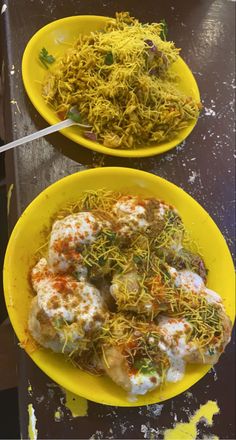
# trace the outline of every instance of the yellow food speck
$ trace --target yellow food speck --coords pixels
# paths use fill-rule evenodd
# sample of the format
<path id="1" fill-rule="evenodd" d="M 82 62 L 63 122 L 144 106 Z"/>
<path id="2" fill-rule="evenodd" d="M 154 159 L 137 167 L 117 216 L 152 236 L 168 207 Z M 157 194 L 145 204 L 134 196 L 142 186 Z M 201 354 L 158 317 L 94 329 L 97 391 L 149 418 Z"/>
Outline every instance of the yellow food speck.
<path id="1" fill-rule="evenodd" d="M 67 390 L 64 390 L 65 396 L 66 397 L 65 406 L 70 410 L 73 417 L 80 417 L 87 416 L 88 406 L 88 400 L 80 396 L 74 394 Z"/>

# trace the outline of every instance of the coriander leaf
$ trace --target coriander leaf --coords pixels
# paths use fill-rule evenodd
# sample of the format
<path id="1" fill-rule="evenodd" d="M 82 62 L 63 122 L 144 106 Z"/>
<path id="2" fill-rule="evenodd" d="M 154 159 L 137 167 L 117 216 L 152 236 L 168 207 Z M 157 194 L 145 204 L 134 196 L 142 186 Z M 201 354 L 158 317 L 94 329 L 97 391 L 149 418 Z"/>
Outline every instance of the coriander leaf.
<path id="1" fill-rule="evenodd" d="M 107 239 L 110 243 L 113 243 L 116 239 L 116 233 L 112 231 L 107 231 L 109 232 L 105 232 L 105 235 Z"/>
<path id="2" fill-rule="evenodd" d="M 102 256 L 100 258 L 99 256 L 98 263 L 100 266 L 104 266 L 106 262 L 105 258 Z"/>
<path id="3" fill-rule="evenodd" d="M 168 29 L 167 24 L 165 20 L 166 19 L 164 19 L 160 21 L 161 26 L 162 24 L 162 29 L 160 33 L 160 38 L 164 41 L 166 41 L 166 38 L 168 33 Z"/>
<path id="4" fill-rule="evenodd" d="M 142 262 L 142 257 L 137 255 L 134 255 L 133 257 L 133 261 L 137 264 L 143 263 Z"/>
<path id="5" fill-rule="evenodd" d="M 51 55 L 49 55 L 48 51 L 44 48 L 42 48 L 39 54 L 39 58 L 43 65 L 48 69 L 48 64 L 52 64 L 55 60 L 55 58 Z"/>
<path id="6" fill-rule="evenodd" d="M 114 61 L 114 60 L 112 52 L 108 52 L 105 57 L 105 60 L 104 61 L 106 65 L 112 65 Z"/>
<path id="7" fill-rule="evenodd" d="M 81 115 L 80 114 L 76 106 L 74 106 L 70 108 L 67 114 L 67 117 L 73 121 L 79 123 L 83 122 L 82 121 Z"/>
<path id="8" fill-rule="evenodd" d="M 139 373 L 151 375 L 149 374 L 154 374 L 157 372 L 155 364 L 149 359 L 145 358 L 141 359 L 139 359 L 135 360 L 134 365 L 134 367 L 141 372 Z"/>
<path id="9" fill-rule="evenodd" d="M 208 351 L 210 356 L 214 355 L 215 354 L 215 350 L 213 348 L 209 348 Z"/>

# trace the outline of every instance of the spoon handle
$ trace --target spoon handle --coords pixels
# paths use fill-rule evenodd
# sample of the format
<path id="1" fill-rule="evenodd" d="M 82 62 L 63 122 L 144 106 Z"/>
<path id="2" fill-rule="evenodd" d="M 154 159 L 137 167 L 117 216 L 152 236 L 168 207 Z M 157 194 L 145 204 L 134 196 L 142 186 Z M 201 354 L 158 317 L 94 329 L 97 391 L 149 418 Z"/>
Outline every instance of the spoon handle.
<path id="1" fill-rule="evenodd" d="M 47 135 L 54 132 L 58 131 L 71 126 L 73 125 L 77 125 L 75 122 L 70 119 L 67 119 L 63 121 L 31 134 L 26 136 L 22 138 L 11 142 L 7 144 L 6 144 L 0 148 L 0 153 L 1 153 L 8 150 L 23 144 Z"/>

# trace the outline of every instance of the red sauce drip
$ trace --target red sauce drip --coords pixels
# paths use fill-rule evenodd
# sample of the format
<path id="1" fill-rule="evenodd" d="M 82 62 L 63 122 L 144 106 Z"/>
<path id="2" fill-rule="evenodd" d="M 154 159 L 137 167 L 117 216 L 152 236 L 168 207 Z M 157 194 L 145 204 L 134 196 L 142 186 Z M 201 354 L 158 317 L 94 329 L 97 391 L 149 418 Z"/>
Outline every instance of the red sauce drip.
<path id="1" fill-rule="evenodd" d="M 73 284 L 75 283 L 68 283 L 68 280 L 67 282 L 66 278 L 61 277 L 57 277 L 53 283 L 53 287 L 62 295 L 65 297 L 74 293 Z"/>
<path id="2" fill-rule="evenodd" d="M 58 110 L 57 115 L 59 118 L 59 119 L 63 121 L 65 119 L 66 119 L 67 114 L 66 111 L 59 111 Z"/>
<path id="3" fill-rule="evenodd" d="M 157 378 L 155 376 L 151 376 L 153 377 L 150 377 L 150 381 L 155 384 L 157 383 Z"/>

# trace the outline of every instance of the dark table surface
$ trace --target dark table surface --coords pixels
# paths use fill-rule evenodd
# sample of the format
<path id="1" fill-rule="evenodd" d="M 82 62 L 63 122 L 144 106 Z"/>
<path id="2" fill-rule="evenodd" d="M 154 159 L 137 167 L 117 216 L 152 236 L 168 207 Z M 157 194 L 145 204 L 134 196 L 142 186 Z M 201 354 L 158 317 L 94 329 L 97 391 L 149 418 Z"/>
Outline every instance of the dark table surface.
<path id="1" fill-rule="evenodd" d="M 158 0 L 135 1 L 131 0 L 4 0 L 2 4 L 1 24 L 2 28 L 2 47 L 4 58 L 4 96 L 6 141 L 10 141 L 35 131 L 47 125 L 30 103 L 24 91 L 21 74 L 21 62 L 23 51 L 28 41 L 37 30 L 51 21 L 67 16 L 79 14 L 89 14 L 113 16 L 116 11 L 128 10 L 143 22 L 158 21 L 165 17 L 169 28 L 169 39 L 174 40 L 177 46 L 182 48 L 182 56 L 194 73 L 199 86 L 204 109 L 196 127 L 188 139 L 169 153 L 145 159 L 126 159 L 104 156 L 74 144 L 58 133 L 22 146 L 6 154 L 6 169 L 8 186 L 14 184 L 10 206 L 9 225 L 10 231 L 25 207 L 47 186 L 66 175 L 91 167 L 120 165 L 145 170 L 168 179 L 187 191 L 209 212 L 222 232 L 232 252 L 234 224 L 234 159 L 233 155 L 234 137 L 233 125 L 234 121 L 234 1 L 226 0 Z M 160 405 L 136 408 L 117 408 L 100 405 L 80 399 L 80 416 L 73 417 L 71 412 L 65 405 L 65 393 L 38 369 L 22 349 L 19 354 L 19 367 L 20 418 L 22 438 L 28 438 L 29 409 L 34 410 L 38 438 L 117 438 L 150 438 L 163 439 L 165 430 L 174 427 L 177 422 L 188 422 L 195 411 L 210 400 L 217 402 L 220 412 L 214 416 L 214 424 L 210 427 L 202 420 L 197 426 L 198 438 L 215 434 L 221 439 L 235 439 L 234 407 L 235 401 L 234 343 L 232 340 L 216 367 L 187 392 Z M 195 434 L 184 437 L 176 434 L 175 440 L 195 438 Z M 34 424 L 32 416 L 30 422 Z"/>

